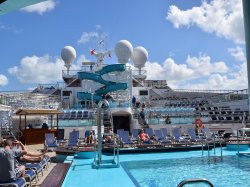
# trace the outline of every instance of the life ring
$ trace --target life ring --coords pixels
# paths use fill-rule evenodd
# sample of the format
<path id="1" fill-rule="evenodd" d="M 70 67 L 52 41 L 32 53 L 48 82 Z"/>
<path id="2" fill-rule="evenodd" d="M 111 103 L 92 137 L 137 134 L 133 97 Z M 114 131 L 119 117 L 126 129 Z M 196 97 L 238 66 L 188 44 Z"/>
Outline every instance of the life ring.
<path id="1" fill-rule="evenodd" d="M 201 119 L 197 118 L 196 120 L 195 118 L 195 122 L 196 128 L 200 128 L 199 129 L 204 127 L 204 126 Z"/>

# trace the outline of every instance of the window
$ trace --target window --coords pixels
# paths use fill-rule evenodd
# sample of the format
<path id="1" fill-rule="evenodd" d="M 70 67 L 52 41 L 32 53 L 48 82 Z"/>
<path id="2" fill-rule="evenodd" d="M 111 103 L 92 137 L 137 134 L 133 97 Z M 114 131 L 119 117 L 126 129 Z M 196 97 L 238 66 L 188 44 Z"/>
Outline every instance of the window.
<path id="1" fill-rule="evenodd" d="M 139 93 L 139 95 L 148 95 L 148 90 L 140 90 Z"/>

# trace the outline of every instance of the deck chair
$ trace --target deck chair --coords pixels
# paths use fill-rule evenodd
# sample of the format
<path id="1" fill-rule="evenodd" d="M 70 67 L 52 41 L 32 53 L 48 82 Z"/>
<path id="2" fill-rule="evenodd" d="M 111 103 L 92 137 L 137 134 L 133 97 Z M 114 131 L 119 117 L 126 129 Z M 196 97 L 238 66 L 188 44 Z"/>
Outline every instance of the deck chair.
<path id="1" fill-rule="evenodd" d="M 173 140 L 173 137 L 168 134 L 167 128 L 163 128 L 159 129 L 161 130 L 163 135 L 165 138 Z"/>
<path id="2" fill-rule="evenodd" d="M 216 134 L 211 132 L 208 128 L 202 128 L 201 131 L 203 134 L 205 140 L 208 141 L 215 141 L 213 140 L 218 141 L 219 139 L 219 138 Z"/>
<path id="3" fill-rule="evenodd" d="M 66 143 L 66 140 L 64 138 L 64 134 L 65 130 L 63 129 L 57 129 L 57 143 Z"/>
<path id="4" fill-rule="evenodd" d="M 8 186 L 21 187 L 25 187 L 26 185 L 26 180 L 22 177 L 19 178 L 15 180 L 12 180 L 8 182 L 0 182 L 0 186 Z"/>
<path id="5" fill-rule="evenodd" d="M 116 131 L 119 138 L 121 133 L 121 132 L 125 131 L 123 130 L 125 129 L 117 129 Z"/>
<path id="6" fill-rule="evenodd" d="M 138 135 L 140 131 L 140 129 L 132 129 L 132 140 L 134 141 L 138 141 Z"/>
<path id="7" fill-rule="evenodd" d="M 38 181 L 39 179 L 39 177 L 38 177 L 41 172 L 42 177 L 43 175 L 43 166 L 39 163 L 25 163 L 24 165 L 26 170 L 34 170 L 36 174 Z"/>
<path id="8" fill-rule="evenodd" d="M 79 131 L 75 130 L 71 131 L 73 132 L 70 132 L 69 136 L 68 145 L 69 146 L 77 146 L 79 138 Z"/>
<path id="9" fill-rule="evenodd" d="M 131 144 L 129 145 L 133 144 L 133 143 L 129 136 L 129 132 L 127 131 L 122 131 L 121 130 L 120 135 L 119 137 L 121 142 L 123 146 L 127 144 Z"/>
<path id="10" fill-rule="evenodd" d="M 172 129 L 172 134 L 174 138 L 174 141 L 180 143 L 189 143 L 189 140 L 185 139 L 181 134 L 180 128 L 178 127 Z"/>
<path id="11" fill-rule="evenodd" d="M 40 172 L 43 177 L 43 169 L 47 169 L 48 166 L 46 165 L 48 164 L 46 160 L 46 158 L 45 158 L 39 162 L 19 162 L 16 158 L 16 164 L 19 165 L 24 165 L 26 170 L 33 170 L 35 173 L 37 177 L 37 180 L 39 180 L 39 176 Z M 26 174 L 31 174 L 31 172 L 30 172 Z M 30 177 L 32 178 L 31 175 Z"/>
<path id="12" fill-rule="evenodd" d="M 35 178 L 36 184 L 38 180 L 38 176 L 37 176 L 35 171 L 32 169 L 28 170 L 25 171 L 25 176 L 24 176 L 27 182 L 29 182 L 30 186 L 31 187 L 32 185 L 31 183 Z"/>
<path id="13" fill-rule="evenodd" d="M 154 136 L 154 132 L 152 128 L 145 128 L 145 133 L 146 133 L 150 136 L 148 137 L 153 137 Z"/>
<path id="14" fill-rule="evenodd" d="M 202 128 L 201 131 L 203 135 L 204 140 L 207 142 L 221 142 L 221 138 L 216 134 L 211 132 L 208 128 Z"/>
<path id="15" fill-rule="evenodd" d="M 52 150 L 56 147 L 58 146 L 57 143 L 56 139 L 54 135 L 54 133 L 45 133 L 45 142 L 44 146 L 45 150 L 52 149 Z"/>
<path id="16" fill-rule="evenodd" d="M 190 137 L 190 140 L 194 142 L 200 142 L 203 140 L 201 138 L 196 135 L 195 130 L 194 128 L 190 127 L 188 128 L 187 129 L 187 133 Z"/>
<path id="17" fill-rule="evenodd" d="M 172 141 L 171 140 L 166 138 L 167 137 L 164 137 L 161 130 L 154 130 L 154 133 L 158 142 L 161 143 L 171 143 Z"/>

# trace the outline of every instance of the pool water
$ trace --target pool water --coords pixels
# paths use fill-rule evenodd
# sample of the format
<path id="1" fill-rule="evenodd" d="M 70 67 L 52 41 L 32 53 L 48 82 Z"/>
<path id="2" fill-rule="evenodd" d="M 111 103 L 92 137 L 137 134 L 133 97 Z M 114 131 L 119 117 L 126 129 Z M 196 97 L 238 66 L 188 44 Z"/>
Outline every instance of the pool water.
<path id="1" fill-rule="evenodd" d="M 210 158 L 208 161 L 208 152 L 205 150 L 202 158 L 202 151 L 171 152 L 165 153 L 132 154 L 120 155 L 120 159 L 121 167 L 117 168 L 101 169 L 92 169 L 91 165 L 94 159 L 88 159 L 68 158 L 67 161 L 73 160 L 70 168 L 63 183 L 62 187 L 74 187 L 78 186 L 91 187 L 107 187 L 105 186 L 123 187 L 175 187 L 183 180 L 193 178 L 206 178 L 213 183 L 215 187 L 250 187 L 250 182 L 249 178 L 250 170 L 250 157 L 240 157 L 236 156 L 237 151 L 230 151 L 223 147 L 223 159 L 221 162 L 220 152 L 220 148 L 216 148 L 216 151 L 210 151 Z M 184 187 L 194 187 L 207 186 L 203 184 L 201 185 L 194 184 L 192 185 L 187 185 Z M 103 159 L 112 159 L 114 156 L 103 155 Z"/>
<path id="2" fill-rule="evenodd" d="M 239 187 L 250 186 L 249 173 L 250 175 L 250 158 L 244 157 L 232 156 L 223 156 L 223 160 L 221 160 L 221 157 L 210 157 L 209 161 L 207 157 L 188 158 L 168 159 L 141 161 L 133 161 L 123 162 L 122 166 L 123 166 L 128 174 L 137 186 L 146 187 L 176 187 L 180 182 L 180 181 L 192 178 L 207 178 L 216 187 L 224 187 L 228 186 L 233 187 Z M 204 186 L 204 183 L 199 185 L 197 184 L 190 184 L 185 186 Z"/>

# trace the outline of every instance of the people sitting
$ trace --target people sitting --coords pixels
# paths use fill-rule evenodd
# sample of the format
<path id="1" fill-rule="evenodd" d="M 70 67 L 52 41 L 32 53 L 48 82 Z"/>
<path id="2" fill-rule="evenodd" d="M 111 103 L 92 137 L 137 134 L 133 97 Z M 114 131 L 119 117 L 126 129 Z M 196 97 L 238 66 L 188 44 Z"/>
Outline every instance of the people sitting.
<path id="1" fill-rule="evenodd" d="M 15 162 L 16 157 L 21 156 L 22 156 L 27 153 L 27 151 L 23 144 L 19 144 L 19 142 L 16 143 L 22 147 L 22 150 L 13 148 L 13 140 L 10 138 L 9 138 L 5 140 L 3 144 L 4 147 L 0 149 L 0 165 L 1 163 L 0 172 L 0 182 L 7 182 L 13 180 L 15 180 L 20 177 L 24 177 L 25 173 L 25 167 L 24 165 L 16 166 L 16 160 Z"/>
<path id="2" fill-rule="evenodd" d="M 150 143 L 150 138 L 148 134 L 143 131 L 145 130 L 141 129 L 138 135 L 138 138 L 140 142 L 146 143 Z"/>
<path id="3" fill-rule="evenodd" d="M 38 162 L 42 160 L 45 156 L 45 153 L 37 153 L 26 150 L 28 149 L 21 143 L 23 142 L 18 141 L 14 138 L 13 137 L 9 137 L 9 138 L 5 140 L 1 139 L 0 140 L 0 147 L 4 146 L 6 140 L 7 142 L 7 140 L 12 142 L 11 150 L 12 149 L 16 149 L 21 151 L 25 151 L 26 153 L 20 156 L 16 156 L 17 160 L 25 162 Z"/>
<path id="4" fill-rule="evenodd" d="M 104 145 L 105 144 L 109 144 L 114 142 L 113 141 L 112 137 L 108 135 L 109 136 L 105 136 L 103 140 Z"/>
<path id="5" fill-rule="evenodd" d="M 37 153 L 29 151 L 27 149 L 22 143 L 22 142 L 15 140 L 13 142 L 13 146 L 15 149 L 26 150 L 26 154 L 23 155 L 19 157 L 19 160 L 22 162 L 38 162 L 42 160 L 44 158 L 45 154 L 46 153 Z"/>
<path id="6" fill-rule="evenodd" d="M 94 138 L 94 136 L 93 131 L 90 131 L 86 139 L 86 143 L 89 144 L 93 144 Z"/>

